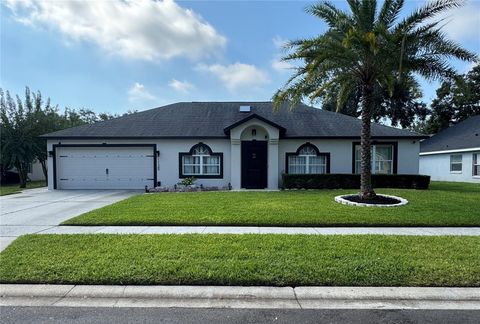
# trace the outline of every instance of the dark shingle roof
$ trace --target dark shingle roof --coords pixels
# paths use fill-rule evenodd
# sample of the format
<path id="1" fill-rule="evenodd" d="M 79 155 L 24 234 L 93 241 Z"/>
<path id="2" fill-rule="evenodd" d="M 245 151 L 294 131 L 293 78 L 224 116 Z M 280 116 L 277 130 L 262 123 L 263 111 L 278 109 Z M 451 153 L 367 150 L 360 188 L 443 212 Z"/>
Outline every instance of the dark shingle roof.
<path id="1" fill-rule="evenodd" d="M 433 136 L 432 137 L 421 142 L 421 152 L 430 152 L 447 150 L 464 149 L 480 147 L 480 115 L 470 117 L 470 118 L 446 129 Z"/>
<path id="2" fill-rule="evenodd" d="M 43 135 L 47 138 L 164 138 L 176 138 L 201 137 L 205 138 L 220 137 L 226 138 L 227 127 L 253 114 L 257 115 L 284 129 L 281 137 L 291 138 L 300 137 L 336 137 L 359 138 L 361 129 L 361 121 L 356 118 L 303 105 L 299 105 L 292 113 L 285 105 L 277 112 L 273 111 L 271 102 L 182 102 L 144 111 L 102 122 L 67 129 Z M 402 137 L 409 138 L 423 138 L 421 134 L 382 125 L 372 124 L 372 136 L 390 138 Z M 250 113 L 239 112 L 239 105 L 250 105 L 252 108 Z"/>

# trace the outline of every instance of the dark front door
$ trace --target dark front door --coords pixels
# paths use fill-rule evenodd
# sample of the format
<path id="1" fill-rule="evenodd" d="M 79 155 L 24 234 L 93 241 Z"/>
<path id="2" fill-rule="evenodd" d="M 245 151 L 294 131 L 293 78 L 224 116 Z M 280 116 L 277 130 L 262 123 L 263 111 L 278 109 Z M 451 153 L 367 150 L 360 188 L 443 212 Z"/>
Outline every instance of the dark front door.
<path id="1" fill-rule="evenodd" d="M 242 157 L 241 162 L 242 173 L 241 174 L 241 187 L 249 189 L 263 189 L 267 187 L 267 141 L 242 141 L 241 152 Z"/>

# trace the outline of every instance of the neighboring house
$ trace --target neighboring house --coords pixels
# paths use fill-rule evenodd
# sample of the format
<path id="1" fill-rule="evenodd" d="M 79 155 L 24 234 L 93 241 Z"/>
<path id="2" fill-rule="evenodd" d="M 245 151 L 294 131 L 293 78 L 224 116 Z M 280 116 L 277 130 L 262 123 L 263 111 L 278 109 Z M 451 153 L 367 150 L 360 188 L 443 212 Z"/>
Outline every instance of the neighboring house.
<path id="1" fill-rule="evenodd" d="M 289 111 L 285 106 L 275 113 L 271 102 L 190 102 L 169 105 L 94 124 L 67 129 L 44 135 L 48 140 L 49 189 L 119 189 L 152 187 L 156 185 L 172 187 L 185 177 L 193 177 L 205 186 L 231 186 L 235 189 L 243 188 L 276 189 L 280 187 L 282 173 L 359 173 L 360 159 L 359 149 L 361 126 L 361 121 L 356 118 L 303 105 L 299 105 L 295 111 Z M 373 173 L 406 174 L 418 174 L 419 140 L 426 137 L 409 131 L 372 123 L 373 155 Z"/>
<path id="2" fill-rule="evenodd" d="M 471 182 L 480 183 L 480 115 L 477 115 L 444 130 L 428 139 L 421 142 L 420 165 L 420 173 L 430 175 L 432 180 Z"/>
<path id="3" fill-rule="evenodd" d="M 34 181 L 45 180 L 45 175 L 44 175 L 41 163 L 37 161 L 34 161 L 36 162 L 30 164 L 29 167 L 29 171 L 28 176 L 31 181 Z"/>
<path id="4" fill-rule="evenodd" d="M 29 164 L 28 177 L 29 180 L 34 181 L 45 180 L 45 178 L 42 167 L 41 163 L 36 160 L 35 162 Z M 16 168 L 12 168 L 12 169 L 8 171 L 12 171 L 18 173 Z"/>

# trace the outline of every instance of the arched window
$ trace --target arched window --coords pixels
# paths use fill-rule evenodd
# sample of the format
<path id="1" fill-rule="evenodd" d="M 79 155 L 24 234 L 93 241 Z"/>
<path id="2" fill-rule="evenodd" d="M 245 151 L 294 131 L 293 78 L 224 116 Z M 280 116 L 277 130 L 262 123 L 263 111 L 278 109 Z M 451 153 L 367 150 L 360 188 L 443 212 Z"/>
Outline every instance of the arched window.
<path id="1" fill-rule="evenodd" d="M 202 143 L 200 143 L 193 146 L 188 153 L 179 153 L 180 161 L 180 178 L 190 177 L 201 178 L 222 178 L 222 163 L 223 153 L 213 153 L 209 146 Z"/>
<path id="2" fill-rule="evenodd" d="M 320 153 L 317 147 L 310 143 L 306 143 L 299 147 L 296 153 L 287 153 L 287 164 L 286 169 L 288 174 L 320 174 L 329 173 L 329 153 Z"/>

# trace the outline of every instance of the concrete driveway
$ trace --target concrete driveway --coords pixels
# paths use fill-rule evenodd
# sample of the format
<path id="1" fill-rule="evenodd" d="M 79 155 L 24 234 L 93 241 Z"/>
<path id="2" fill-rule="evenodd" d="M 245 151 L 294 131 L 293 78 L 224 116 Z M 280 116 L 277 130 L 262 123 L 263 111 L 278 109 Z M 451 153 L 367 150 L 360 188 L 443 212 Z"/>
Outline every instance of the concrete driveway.
<path id="1" fill-rule="evenodd" d="M 17 237 L 24 234 L 37 233 L 53 227 L 66 220 L 91 210 L 99 208 L 127 198 L 143 191 L 121 190 L 114 191 L 100 190 L 63 190 L 49 191 L 45 188 L 34 189 L 26 190 L 19 194 L 8 195 L 0 197 L 0 252 Z"/>

